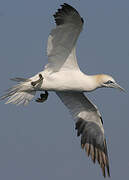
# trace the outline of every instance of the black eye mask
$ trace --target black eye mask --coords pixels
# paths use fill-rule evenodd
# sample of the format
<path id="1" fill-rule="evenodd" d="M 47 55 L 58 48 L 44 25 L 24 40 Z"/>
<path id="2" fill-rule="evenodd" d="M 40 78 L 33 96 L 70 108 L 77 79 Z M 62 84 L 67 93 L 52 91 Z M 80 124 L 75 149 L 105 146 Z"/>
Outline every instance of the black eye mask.
<path id="1" fill-rule="evenodd" d="M 114 83 L 114 82 L 110 80 L 104 83 L 105 84 L 109 84 Z"/>

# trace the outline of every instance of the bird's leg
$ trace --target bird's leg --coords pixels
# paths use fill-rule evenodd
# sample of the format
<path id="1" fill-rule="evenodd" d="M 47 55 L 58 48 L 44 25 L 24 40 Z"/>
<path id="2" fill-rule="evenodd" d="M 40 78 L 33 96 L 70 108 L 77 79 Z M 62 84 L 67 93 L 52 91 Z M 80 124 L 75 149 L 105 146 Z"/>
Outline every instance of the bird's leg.
<path id="1" fill-rule="evenodd" d="M 46 91 L 45 90 L 45 94 L 40 94 L 40 98 L 38 98 L 37 97 L 36 102 L 40 102 L 41 103 L 47 100 L 48 96 L 48 92 Z M 43 81 L 44 78 L 43 77 L 40 73 L 39 75 L 39 79 L 36 81 L 32 81 L 31 84 L 32 86 L 36 86 L 38 84 L 42 81 Z"/>
<path id="2" fill-rule="evenodd" d="M 47 100 L 48 96 L 48 92 L 46 91 L 45 90 L 45 94 L 40 94 L 40 98 L 38 98 L 37 97 L 36 102 L 44 103 L 43 102 Z"/>
<path id="3" fill-rule="evenodd" d="M 38 84 L 42 81 L 43 81 L 43 77 L 40 73 L 39 75 L 39 79 L 36 81 L 32 81 L 31 84 L 32 86 L 36 86 Z"/>

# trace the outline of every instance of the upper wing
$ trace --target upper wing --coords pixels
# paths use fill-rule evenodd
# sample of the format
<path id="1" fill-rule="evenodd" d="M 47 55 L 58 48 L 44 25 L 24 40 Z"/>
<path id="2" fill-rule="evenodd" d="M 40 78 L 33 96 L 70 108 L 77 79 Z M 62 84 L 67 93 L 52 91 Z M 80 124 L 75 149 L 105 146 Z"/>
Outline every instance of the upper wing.
<path id="1" fill-rule="evenodd" d="M 81 134 L 81 147 L 85 149 L 89 157 L 89 154 L 95 164 L 96 159 L 100 165 L 102 169 L 103 174 L 104 178 L 106 176 L 105 171 L 106 168 L 108 176 L 110 176 L 109 166 L 108 155 L 107 149 L 106 140 L 104 136 L 104 130 L 102 124 L 102 119 L 100 114 L 96 106 L 91 103 L 85 96 L 83 93 L 73 92 L 56 92 L 56 93 L 60 98 L 64 104 L 65 104 L 72 114 L 75 120 L 76 120 L 76 124 L 77 136 L 80 136 Z"/>
<path id="2" fill-rule="evenodd" d="M 74 69 L 79 68 L 77 62 L 76 58 L 75 45 L 79 35 L 82 29 L 83 24 L 83 20 L 80 16 L 78 12 L 71 6 L 65 3 L 61 6 L 63 7 L 57 11 L 54 15 L 55 20 L 56 24 L 56 28 L 52 30 L 48 38 L 47 52 L 48 58 L 48 63 L 45 68 L 49 68 L 53 71 L 59 71 L 61 67 L 62 68 L 69 68 Z"/>

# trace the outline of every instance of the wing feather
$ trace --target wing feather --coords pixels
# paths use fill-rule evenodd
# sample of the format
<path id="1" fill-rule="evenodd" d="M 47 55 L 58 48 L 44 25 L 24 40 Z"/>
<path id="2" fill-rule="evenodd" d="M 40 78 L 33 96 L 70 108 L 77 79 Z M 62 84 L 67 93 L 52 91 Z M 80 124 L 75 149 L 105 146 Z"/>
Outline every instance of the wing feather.
<path id="1" fill-rule="evenodd" d="M 65 3 L 61 6 L 63 7 L 57 11 L 54 15 L 55 20 L 56 24 L 56 28 L 52 29 L 52 30 L 48 38 L 47 52 L 48 58 L 48 63 L 45 68 L 47 69 L 51 69 L 51 71 L 58 71 L 62 68 L 78 69 L 79 68 L 77 63 L 76 56 L 75 48 L 76 42 L 80 33 L 82 29 L 83 24 L 83 20 L 80 16 L 78 12 L 71 6 Z"/>
<path id="2" fill-rule="evenodd" d="M 80 136 L 81 134 L 81 147 L 86 150 L 88 156 L 90 155 L 93 162 L 95 163 L 96 161 L 97 160 L 102 170 L 103 176 L 106 177 L 106 171 L 107 169 L 107 174 L 110 178 L 109 164 L 108 155 L 107 149 L 106 140 L 104 136 L 104 131 L 102 123 L 102 119 L 100 114 L 96 106 L 89 101 L 88 98 L 86 98 L 84 94 L 79 92 L 56 92 L 56 93 L 69 110 L 73 116 L 75 120 L 76 124 L 75 128 L 77 131 L 77 136 Z"/>

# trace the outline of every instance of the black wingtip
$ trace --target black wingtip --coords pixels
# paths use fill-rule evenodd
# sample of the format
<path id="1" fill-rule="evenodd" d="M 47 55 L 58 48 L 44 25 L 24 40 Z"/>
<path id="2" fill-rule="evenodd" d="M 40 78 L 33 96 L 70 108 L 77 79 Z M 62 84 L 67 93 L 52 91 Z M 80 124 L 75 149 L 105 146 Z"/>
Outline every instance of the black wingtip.
<path id="1" fill-rule="evenodd" d="M 110 177 L 110 173 L 109 164 L 107 148 L 106 139 L 103 139 L 103 135 L 100 128 L 96 123 L 92 122 L 88 122 L 80 118 L 76 123 L 75 129 L 77 130 L 77 134 L 78 136 L 81 135 L 81 146 L 83 150 L 85 148 L 86 151 L 88 156 L 90 156 L 94 164 L 96 161 L 97 160 L 102 170 L 103 176 L 106 177 L 106 173 L 108 177 Z"/>
<path id="2" fill-rule="evenodd" d="M 54 13 L 53 16 L 55 20 L 56 25 L 60 25 L 64 24 L 65 20 L 66 15 L 67 16 L 69 16 L 70 13 L 73 12 L 74 12 L 80 16 L 78 12 L 75 8 L 70 5 L 66 3 L 65 3 L 60 6 L 62 7 L 58 9 L 56 13 L 55 11 L 55 15 Z M 80 17 L 81 22 L 84 23 L 84 21 L 82 17 Z"/>

